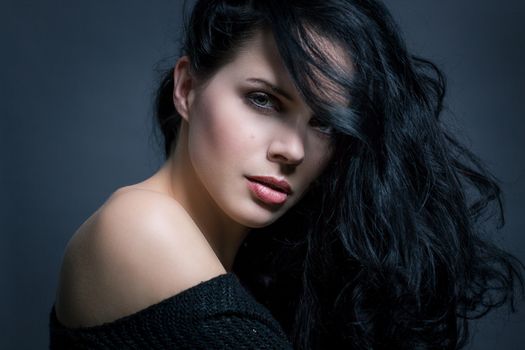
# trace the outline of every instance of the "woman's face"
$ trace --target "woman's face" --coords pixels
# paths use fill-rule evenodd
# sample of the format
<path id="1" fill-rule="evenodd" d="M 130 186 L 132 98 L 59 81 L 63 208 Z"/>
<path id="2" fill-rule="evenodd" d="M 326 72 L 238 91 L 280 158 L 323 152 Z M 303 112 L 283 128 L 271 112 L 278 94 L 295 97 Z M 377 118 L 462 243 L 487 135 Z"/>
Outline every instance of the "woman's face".
<path id="1" fill-rule="evenodd" d="M 261 31 L 250 41 L 242 47 L 233 61 L 220 69 L 202 86 L 195 90 L 187 112 L 188 132 L 188 154 L 197 177 L 223 212 L 237 222 L 248 227 L 260 227 L 269 225 L 297 203 L 312 182 L 324 170 L 332 155 L 330 129 L 320 124 L 295 88 L 281 60 L 272 35 Z M 270 177 L 287 182 L 292 192 L 285 194 L 282 190 L 276 191 L 260 183 L 256 176 Z"/>

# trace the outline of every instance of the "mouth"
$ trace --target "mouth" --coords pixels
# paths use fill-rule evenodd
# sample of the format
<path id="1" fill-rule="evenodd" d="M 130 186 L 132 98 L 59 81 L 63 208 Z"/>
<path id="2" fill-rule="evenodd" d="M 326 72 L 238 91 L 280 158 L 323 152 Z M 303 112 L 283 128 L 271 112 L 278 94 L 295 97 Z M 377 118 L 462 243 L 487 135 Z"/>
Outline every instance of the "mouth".
<path id="1" fill-rule="evenodd" d="M 277 191 L 279 191 L 289 195 L 293 193 L 291 187 L 287 181 L 283 179 L 281 180 L 274 177 L 268 176 L 247 176 L 247 179 L 251 181 L 260 183 Z"/>
<path id="2" fill-rule="evenodd" d="M 252 193 L 260 200 L 267 204 L 274 205 L 279 205 L 284 204 L 289 196 L 292 192 L 290 185 L 284 180 L 279 180 L 275 178 L 271 177 L 263 177 L 256 176 L 252 177 L 246 177 L 248 181 L 248 186 Z"/>

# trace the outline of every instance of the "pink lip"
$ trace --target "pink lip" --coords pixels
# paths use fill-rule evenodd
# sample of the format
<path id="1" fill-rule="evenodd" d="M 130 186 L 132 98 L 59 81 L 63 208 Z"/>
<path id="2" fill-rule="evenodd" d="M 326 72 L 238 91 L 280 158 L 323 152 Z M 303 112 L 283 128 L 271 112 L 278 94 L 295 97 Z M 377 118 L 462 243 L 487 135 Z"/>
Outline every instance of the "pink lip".
<path id="1" fill-rule="evenodd" d="M 260 177 L 247 177 L 248 181 L 248 187 L 257 198 L 262 201 L 268 204 L 272 205 L 283 204 L 287 200 L 288 196 L 291 192 L 289 185 L 285 182 L 288 187 L 284 186 L 281 181 L 278 188 L 275 184 L 264 183 L 259 181 Z M 287 192 L 285 192 L 280 188 L 285 188 Z M 264 180 L 268 181 L 268 179 L 266 176 Z"/>
<path id="2" fill-rule="evenodd" d="M 258 182 L 268 186 L 269 187 L 278 191 L 283 192 L 287 194 L 292 194 L 291 186 L 289 184 L 286 180 L 280 180 L 276 178 L 269 176 L 247 176 L 248 179 L 252 181 Z"/>

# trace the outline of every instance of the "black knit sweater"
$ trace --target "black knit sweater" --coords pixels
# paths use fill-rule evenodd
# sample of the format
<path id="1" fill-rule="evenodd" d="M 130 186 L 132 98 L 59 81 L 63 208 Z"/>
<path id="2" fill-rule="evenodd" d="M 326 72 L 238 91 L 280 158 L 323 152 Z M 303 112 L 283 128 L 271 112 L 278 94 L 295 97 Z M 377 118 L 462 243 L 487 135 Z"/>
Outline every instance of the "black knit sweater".
<path id="1" fill-rule="evenodd" d="M 273 318 L 269 310 L 255 300 L 251 294 L 242 286 L 240 281 L 234 273 L 230 272 L 215 277 L 135 313 L 101 325 L 89 327 L 69 328 L 62 325 L 56 317 L 54 304 L 51 309 L 49 321 L 50 339 L 50 349 L 292 349 L 292 345 L 277 321 Z"/>

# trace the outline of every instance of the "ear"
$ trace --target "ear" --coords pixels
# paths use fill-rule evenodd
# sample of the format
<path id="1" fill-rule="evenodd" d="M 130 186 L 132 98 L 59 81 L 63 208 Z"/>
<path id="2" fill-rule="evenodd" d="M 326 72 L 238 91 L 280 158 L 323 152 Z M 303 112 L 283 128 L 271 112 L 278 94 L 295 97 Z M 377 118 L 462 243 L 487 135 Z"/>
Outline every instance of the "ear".
<path id="1" fill-rule="evenodd" d="M 173 95 L 173 99 L 174 105 L 181 117 L 188 121 L 189 109 L 190 108 L 193 96 L 193 88 L 194 82 L 190 72 L 190 62 L 188 56 L 183 56 L 178 60 L 173 73 L 174 82 Z"/>

